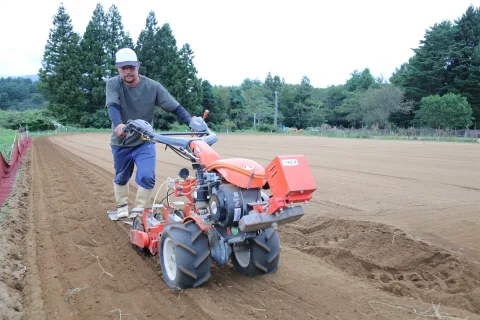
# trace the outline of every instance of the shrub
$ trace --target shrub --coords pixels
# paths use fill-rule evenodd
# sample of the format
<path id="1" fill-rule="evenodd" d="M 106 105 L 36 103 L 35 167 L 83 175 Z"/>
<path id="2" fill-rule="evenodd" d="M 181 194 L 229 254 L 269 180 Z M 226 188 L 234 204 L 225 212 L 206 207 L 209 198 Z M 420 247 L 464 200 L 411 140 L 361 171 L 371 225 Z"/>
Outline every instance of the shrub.
<path id="1" fill-rule="evenodd" d="M 279 132 L 279 129 L 274 126 L 275 125 L 267 124 L 261 124 L 257 126 L 256 125 L 256 129 L 261 132 Z"/>

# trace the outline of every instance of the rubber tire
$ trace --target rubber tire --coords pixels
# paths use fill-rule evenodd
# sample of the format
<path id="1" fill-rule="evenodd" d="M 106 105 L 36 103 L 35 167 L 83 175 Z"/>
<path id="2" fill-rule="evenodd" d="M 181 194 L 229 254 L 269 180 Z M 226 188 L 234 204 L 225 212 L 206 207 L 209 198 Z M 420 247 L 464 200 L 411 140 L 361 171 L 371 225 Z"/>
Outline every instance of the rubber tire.
<path id="1" fill-rule="evenodd" d="M 232 263 L 236 271 L 250 277 L 261 275 L 274 273 L 278 270 L 280 258 L 280 243 L 278 233 L 271 228 L 268 228 L 251 240 L 246 245 L 250 250 L 250 261 L 247 267 L 244 267 L 239 264 L 237 260 L 234 252 L 232 252 Z"/>
<path id="2" fill-rule="evenodd" d="M 172 289 L 185 289 L 198 287 L 206 282 L 210 277 L 210 251 L 208 245 L 208 241 L 204 233 L 192 219 L 184 224 L 178 223 L 173 223 L 166 226 L 159 239 L 159 261 L 165 283 Z M 174 247 L 176 263 L 176 274 L 174 279 L 169 279 L 164 262 L 164 253 L 163 251 L 164 243 L 167 238 L 171 239 Z"/>

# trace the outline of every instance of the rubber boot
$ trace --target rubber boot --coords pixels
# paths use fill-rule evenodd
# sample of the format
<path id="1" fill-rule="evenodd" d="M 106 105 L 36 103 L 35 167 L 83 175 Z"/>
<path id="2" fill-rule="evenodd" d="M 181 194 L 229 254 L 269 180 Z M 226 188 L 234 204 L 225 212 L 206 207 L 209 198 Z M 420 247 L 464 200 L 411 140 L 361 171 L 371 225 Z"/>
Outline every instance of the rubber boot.
<path id="1" fill-rule="evenodd" d="M 129 184 L 123 185 L 115 184 L 114 182 L 115 201 L 116 199 L 117 207 L 117 218 L 123 218 L 127 217 L 129 213 L 128 208 L 129 186 Z"/>
<path id="2" fill-rule="evenodd" d="M 139 208 L 144 209 L 151 208 L 152 204 L 151 199 L 154 189 L 147 189 L 140 186 L 138 186 L 136 197 L 135 208 Z"/>

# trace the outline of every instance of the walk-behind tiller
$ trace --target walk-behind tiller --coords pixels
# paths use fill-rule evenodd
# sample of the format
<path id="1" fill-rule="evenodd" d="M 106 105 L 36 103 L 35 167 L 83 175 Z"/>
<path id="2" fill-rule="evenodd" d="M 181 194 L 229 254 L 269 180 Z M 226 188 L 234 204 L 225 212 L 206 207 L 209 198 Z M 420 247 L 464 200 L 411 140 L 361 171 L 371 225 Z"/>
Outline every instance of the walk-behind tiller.
<path id="1" fill-rule="evenodd" d="M 131 243 L 154 255 L 159 254 L 159 261 L 165 282 L 170 288 L 183 289 L 197 287 L 206 282 L 210 276 L 210 258 L 218 265 L 225 265 L 231 259 L 235 270 L 247 276 L 255 276 L 275 272 L 279 267 L 280 245 L 276 226 L 296 221 L 304 215 L 303 204 L 308 205 L 316 186 L 305 157 L 301 155 L 278 156 L 265 168 L 253 160 L 240 158 L 224 159 L 210 146 L 218 141 L 216 134 L 208 129 L 204 132 L 177 132 L 155 133 L 149 123 L 142 120 L 128 121 L 127 131 L 140 133 L 143 139 L 164 144 L 185 159 L 191 161 L 195 175 L 191 177 L 188 169 L 184 168 L 179 171 L 179 177 L 171 180 L 172 197 L 185 197 L 189 200 L 181 210 L 172 205 L 152 204 L 152 208 L 147 208 L 133 220 L 130 236 Z M 270 197 L 261 190 L 271 190 Z"/>

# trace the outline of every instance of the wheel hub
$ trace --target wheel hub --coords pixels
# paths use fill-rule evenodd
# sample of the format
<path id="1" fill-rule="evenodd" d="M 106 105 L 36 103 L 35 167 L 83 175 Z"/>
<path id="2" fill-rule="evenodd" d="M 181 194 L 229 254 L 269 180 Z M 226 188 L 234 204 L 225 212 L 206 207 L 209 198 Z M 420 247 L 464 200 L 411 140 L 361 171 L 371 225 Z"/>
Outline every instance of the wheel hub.
<path id="1" fill-rule="evenodd" d="M 234 250 L 235 257 L 240 266 L 242 266 L 244 268 L 248 267 L 248 266 L 250 262 L 250 249 L 245 246 L 236 246 L 235 245 Z"/>
<path id="2" fill-rule="evenodd" d="M 175 279 L 177 270 L 176 257 L 175 250 L 173 242 L 170 237 L 169 237 L 165 239 L 163 246 L 163 253 L 164 263 L 167 275 L 169 279 Z"/>

